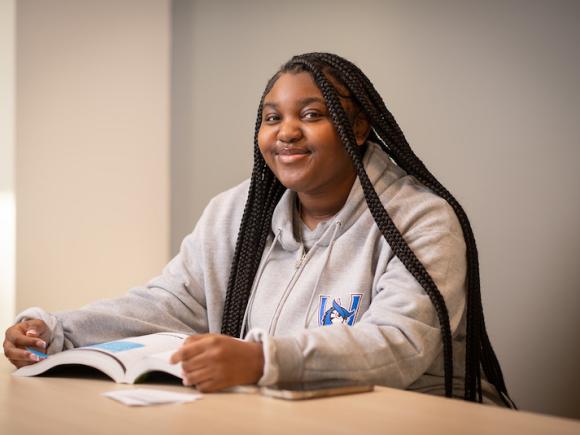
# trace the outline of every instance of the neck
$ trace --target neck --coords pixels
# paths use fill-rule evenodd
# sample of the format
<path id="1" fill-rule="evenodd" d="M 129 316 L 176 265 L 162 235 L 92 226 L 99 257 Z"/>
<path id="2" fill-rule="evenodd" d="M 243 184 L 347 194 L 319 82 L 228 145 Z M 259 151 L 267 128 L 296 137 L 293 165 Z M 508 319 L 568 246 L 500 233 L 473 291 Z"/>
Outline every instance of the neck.
<path id="1" fill-rule="evenodd" d="M 347 178 L 341 185 L 334 188 L 331 194 L 327 192 L 318 193 L 302 192 L 297 193 L 298 197 L 300 216 L 305 225 L 312 230 L 321 222 L 327 221 L 339 212 L 344 205 L 357 175 L 354 172 L 351 177 Z"/>

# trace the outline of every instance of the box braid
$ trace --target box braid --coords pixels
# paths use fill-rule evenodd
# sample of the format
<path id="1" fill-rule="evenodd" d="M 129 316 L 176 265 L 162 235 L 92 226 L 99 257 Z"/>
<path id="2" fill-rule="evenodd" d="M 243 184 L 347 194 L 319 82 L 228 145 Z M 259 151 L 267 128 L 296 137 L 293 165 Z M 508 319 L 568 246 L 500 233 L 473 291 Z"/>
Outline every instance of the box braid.
<path id="1" fill-rule="evenodd" d="M 467 250 L 467 326 L 465 376 L 465 400 L 482 402 L 480 364 L 486 377 L 496 388 L 505 404 L 510 407 L 516 407 L 507 392 L 500 366 L 492 347 L 486 331 L 480 295 L 478 255 L 474 237 L 468 218 L 460 204 L 429 171 L 412 150 L 397 123 L 370 81 L 358 67 L 341 57 L 326 53 L 310 53 L 293 57 L 269 81 L 260 100 L 255 127 L 254 142 L 254 163 L 248 196 L 243 214 L 235 250 L 224 306 L 222 333 L 238 337 L 242 328 L 242 321 L 260 259 L 258 253 L 263 252 L 270 231 L 271 219 L 274 209 L 285 189 L 267 166 L 259 150 L 257 138 L 262 120 L 262 110 L 264 98 L 282 73 L 296 73 L 304 71 L 310 73 L 324 98 L 338 135 L 351 159 L 362 187 L 368 207 L 378 227 L 395 254 L 423 288 L 434 306 L 440 326 L 442 337 L 446 396 L 451 397 L 453 372 L 452 339 L 448 312 L 443 298 L 432 278 L 407 244 L 383 206 L 366 173 L 350 121 L 340 102 L 336 89 L 328 80 L 327 74 L 342 84 L 351 92 L 351 97 L 368 118 L 373 130 L 369 136 L 403 169 L 448 202 L 457 215 L 464 234 Z"/>

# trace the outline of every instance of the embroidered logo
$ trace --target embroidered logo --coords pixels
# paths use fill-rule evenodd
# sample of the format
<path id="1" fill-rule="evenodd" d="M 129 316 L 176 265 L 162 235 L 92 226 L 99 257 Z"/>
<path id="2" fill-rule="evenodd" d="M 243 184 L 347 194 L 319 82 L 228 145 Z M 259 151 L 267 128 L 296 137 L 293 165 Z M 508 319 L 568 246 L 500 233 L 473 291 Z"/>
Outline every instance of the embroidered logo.
<path id="1" fill-rule="evenodd" d="M 318 314 L 319 326 L 329 325 L 343 323 L 352 326 L 355 320 L 362 294 L 350 294 L 350 304 L 348 309 L 343 306 L 340 298 L 334 298 L 330 307 L 327 310 L 327 303 L 332 297 L 325 295 L 320 295 L 320 300 Z"/>

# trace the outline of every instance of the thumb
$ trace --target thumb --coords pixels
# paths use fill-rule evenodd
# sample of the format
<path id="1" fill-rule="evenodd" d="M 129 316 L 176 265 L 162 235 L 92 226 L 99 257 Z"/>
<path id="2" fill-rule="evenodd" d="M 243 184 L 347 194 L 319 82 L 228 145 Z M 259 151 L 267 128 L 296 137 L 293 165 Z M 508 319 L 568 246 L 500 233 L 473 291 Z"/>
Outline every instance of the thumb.
<path id="1" fill-rule="evenodd" d="M 28 320 L 21 322 L 26 336 L 31 337 L 42 337 L 46 338 L 48 332 L 48 327 L 44 321 L 37 319 Z"/>

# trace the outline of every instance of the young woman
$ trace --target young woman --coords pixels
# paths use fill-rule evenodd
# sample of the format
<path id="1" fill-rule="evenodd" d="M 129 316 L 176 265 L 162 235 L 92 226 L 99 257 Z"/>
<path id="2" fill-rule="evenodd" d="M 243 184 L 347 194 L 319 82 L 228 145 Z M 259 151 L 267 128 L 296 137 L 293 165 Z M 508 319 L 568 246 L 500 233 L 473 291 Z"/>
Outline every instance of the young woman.
<path id="1" fill-rule="evenodd" d="M 184 240 L 179 254 L 145 287 L 133 289 L 124 297 L 94 303 L 78 310 L 50 314 L 39 308 L 26 309 L 6 332 L 5 355 L 17 366 L 34 363 L 38 357 L 24 349 L 30 345 L 53 352 L 93 343 L 168 330 L 180 331 L 192 334 L 172 359 L 183 366 L 184 383 L 209 392 L 240 384 L 314 381 L 325 379 L 347 379 L 450 396 L 512 405 L 485 329 L 480 296 L 477 251 L 469 222 L 461 206 L 416 157 L 389 111 L 367 77 L 349 61 L 328 53 L 310 53 L 293 57 L 269 81 L 260 102 L 256 121 L 254 163 L 251 179 L 212 199 L 193 232 Z"/>

